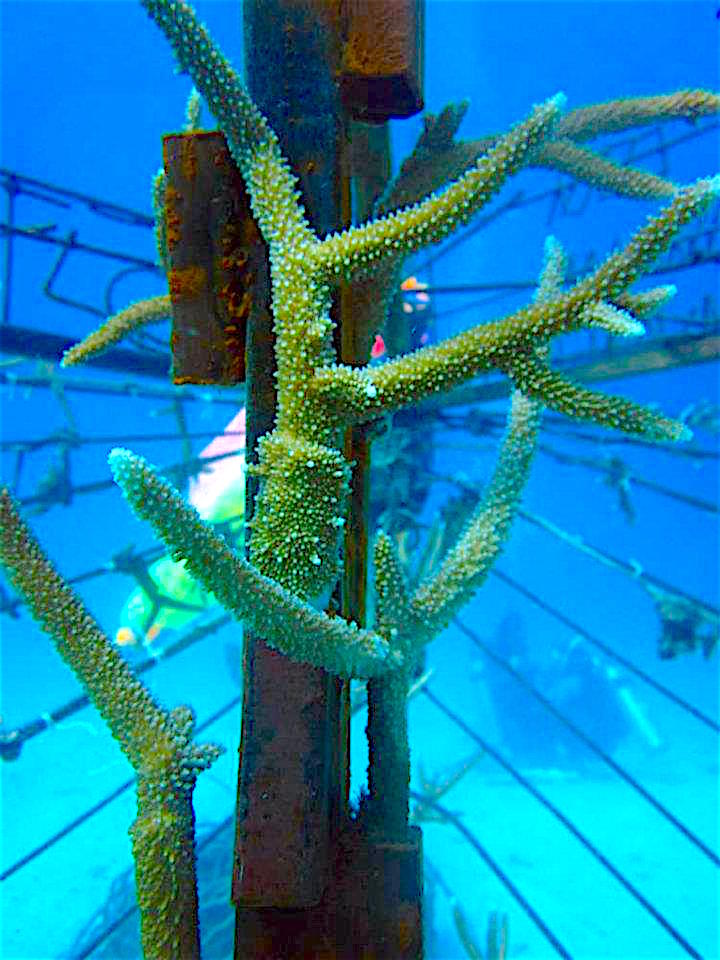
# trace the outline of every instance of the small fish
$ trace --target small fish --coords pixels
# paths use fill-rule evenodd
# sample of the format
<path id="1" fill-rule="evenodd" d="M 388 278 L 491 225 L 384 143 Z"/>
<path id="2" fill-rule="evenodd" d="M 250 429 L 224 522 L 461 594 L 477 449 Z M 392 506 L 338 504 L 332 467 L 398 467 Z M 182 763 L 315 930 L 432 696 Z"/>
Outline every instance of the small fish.
<path id="1" fill-rule="evenodd" d="M 119 646 L 123 647 L 128 646 L 136 646 L 138 639 L 134 631 L 129 626 L 121 626 L 117 631 L 115 635 L 115 643 Z"/>
<path id="2" fill-rule="evenodd" d="M 415 276 L 408 276 L 401 284 L 401 290 L 407 294 L 413 294 L 403 297 L 403 311 L 408 314 L 425 310 L 429 304 L 430 298 L 429 294 L 425 292 L 428 287 L 428 283 L 419 281 Z"/>
<path id="3" fill-rule="evenodd" d="M 121 610 L 120 625 L 115 635 L 115 642 L 118 646 L 131 649 L 137 647 L 150 648 L 164 629 L 178 630 L 217 603 L 214 596 L 203 588 L 187 571 L 183 562 L 178 562 L 166 555 L 151 564 L 147 571 L 149 582 L 144 586 L 140 583 L 132 590 Z M 190 482 L 188 499 L 203 518 L 211 522 L 228 524 L 234 539 L 239 541 L 243 534 L 245 470 L 245 408 L 241 408 L 226 426 L 223 433 L 213 439 L 200 453 L 200 458 L 215 458 Z"/>
<path id="4" fill-rule="evenodd" d="M 430 296 L 427 292 L 428 284 L 419 280 L 414 276 L 409 276 L 401 284 L 401 290 L 404 294 L 402 307 L 404 313 L 409 314 L 423 311 L 429 306 Z M 371 361 L 378 360 L 387 355 L 387 348 L 382 334 L 378 332 L 375 336 L 370 352 Z M 415 345 L 424 346 L 430 341 L 429 333 L 426 329 L 414 342 Z M 415 334 L 415 326 L 410 332 Z"/>
<path id="5" fill-rule="evenodd" d="M 371 359 L 374 360 L 380 359 L 386 352 L 386 346 L 382 335 L 378 333 L 375 335 L 375 339 L 370 352 Z"/>

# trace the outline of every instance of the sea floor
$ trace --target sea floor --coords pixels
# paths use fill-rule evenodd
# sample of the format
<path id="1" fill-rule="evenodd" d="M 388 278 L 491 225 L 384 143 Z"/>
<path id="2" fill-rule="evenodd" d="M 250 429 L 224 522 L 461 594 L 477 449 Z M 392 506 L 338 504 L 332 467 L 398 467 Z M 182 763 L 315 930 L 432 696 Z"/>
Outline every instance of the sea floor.
<path id="1" fill-rule="evenodd" d="M 689 954 L 547 810 L 505 774 L 492 775 L 483 769 L 471 773 L 443 800 L 466 824 L 572 957 L 581 960 L 672 960 Z M 131 788 L 3 882 L 2 957 L 6 960 L 45 960 L 82 956 L 109 957 L 136 956 L 136 914 L 131 915 L 124 940 L 104 941 L 94 953 L 82 953 L 79 937 L 85 946 L 132 903 L 131 866 L 127 829 L 133 817 L 134 798 Z M 613 777 L 598 768 L 579 776 L 558 771 L 525 771 L 531 780 L 680 933 L 704 960 L 718 960 L 718 872 L 692 844 Z M 472 936 L 485 954 L 485 932 L 489 913 L 507 914 L 509 931 L 508 959 L 543 960 L 559 954 L 451 824 L 427 823 L 423 825 L 426 860 L 444 888 L 433 882 L 426 906 L 427 960 L 463 960 L 467 957 L 452 920 L 453 896 L 469 921 Z M 95 772 L 91 785 L 68 781 L 62 794 L 46 792 L 52 803 L 42 802 L 42 773 L 38 771 L 38 794 L 26 818 L 8 819 L 13 798 L 5 793 L 4 809 L 7 864 L 123 782 L 127 771 L 121 764 Z M 228 825 L 201 854 L 201 918 L 206 957 L 231 957 L 232 915 L 227 905 L 232 827 Z M 685 777 L 667 774 L 645 786 L 711 841 L 718 776 L 710 769 L 689 783 Z M 197 794 L 200 839 L 233 811 L 228 792 L 234 759 L 225 758 L 225 764 Z M 60 772 L 48 770 L 46 784 Z"/>

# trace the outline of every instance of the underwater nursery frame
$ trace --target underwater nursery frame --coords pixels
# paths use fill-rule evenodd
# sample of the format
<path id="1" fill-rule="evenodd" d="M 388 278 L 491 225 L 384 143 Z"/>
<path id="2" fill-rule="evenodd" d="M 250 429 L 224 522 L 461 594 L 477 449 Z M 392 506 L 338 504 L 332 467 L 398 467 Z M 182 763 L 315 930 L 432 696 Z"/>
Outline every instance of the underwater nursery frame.
<path id="1" fill-rule="evenodd" d="M 436 102 L 409 134 L 397 128 L 425 111 L 450 14 L 420 0 L 246 0 L 233 14 L 243 28 L 244 80 L 188 2 L 141 0 L 138 4 L 176 59 L 187 107 L 183 129 L 164 135 L 151 217 L 92 193 L 4 167 L 3 414 L 0 544 L 4 685 L 12 677 L 0 727 L 8 856 L 0 875 L 17 920 L 5 915 L 7 957 L 310 957 L 713 956 L 712 890 L 717 886 L 717 722 L 712 675 L 717 666 L 718 264 L 718 83 L 613 94 L 597 103 L 577 103 L 559 91 L 522 91 L 526 114 L 489 132 L 466 101 Z M 16 317 L 45 270 L 42 303 L 73 317 L 67 329 Z M 62 877 L 85 869 L 86 893 L 62 921 Z M 34 887 L 37 902 L 58 904 L 37 932 L 26 924 Z M 693 891 L 672 890 L 670 864 L 687 856 Z M 596 934 L 575 904 L 585 899 L 600 917 L 604 896 L 611 905 Z M 633 843 L 652 821 L 653 840 L 633 865 Z M 62 846 L 87 829 L 87 837 L 71 867 Z M 60 658 L 48 665 L 33 620 L 50 638 Z M 92 880 L 93 847 L 104 848 L 99 891 Z M 523 282 L 501 282 L 500 273 L 529 271 Z M 499 229 L 498 252 L 481 238 Z"/>

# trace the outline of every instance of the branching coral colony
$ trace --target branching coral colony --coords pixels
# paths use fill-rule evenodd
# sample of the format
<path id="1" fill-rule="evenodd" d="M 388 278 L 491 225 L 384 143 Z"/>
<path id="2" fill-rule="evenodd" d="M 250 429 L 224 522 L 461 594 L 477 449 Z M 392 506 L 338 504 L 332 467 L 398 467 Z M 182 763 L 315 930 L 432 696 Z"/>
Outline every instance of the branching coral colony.
<path id="1" fill-rule="evenodd" d="M 720 97 L 701 91 L 613 102 L 566 113 L 560 94 L 540 105 L 505 135 L 493 138 L 465 172 L 442 190 L 360 226 L 320 239 L 310 230 L 294 177 L 270 127 L 249 98 L 241 82 L 187 4 L 173 0 L 142 0 L 218 121 L 251 196 L 254 215 L 269 248 L 277 361 L 277 414 L 273 431 L 260 441 L 257 470 L 261 483 L 253 522 L 249 562 L 235 554 L 144 459 L 118 448 L 109 455 L 112 473 L 135 512 L 150 521 L 173 553 L 230 611 L 287 655 L 346 676 L 375 678 L 385 692 L 369 725 L 370 739 L 391 735 L 393 745 L 370 771 L 370 806 L 390 802 L 388 827 L 400 831 L 407 819 L 408 756 L 404 697 L 417 649 L 437 635 L 480 585 L 504 542 L 529 469 L 542 406 L 658 441 L 678 441 L 689 435 L 685 426 L 627 400 L 597 393 L 575 384 L 551 368 L 546 344 L 557 334 L 595 325 L 620 336 L 643 333 L 639 318 L 672 294 L 667 288 L 635 295 L 627 290 L 667 247 L 681 226 L 702 213 L 720 189 L 719 177 L 680 187 L 642 171 L 615 166 L 581 144 L 597 134 L 676 117 L 695 118 L 718 111 Z M 669 198 L 666 206 L 589 276 L 563 291 L 563 252 L 551 239 L 535 302 L 513 314 L 375 367 L 349 368 L 333 362 L 330 305 L 334 285 L 363 276 L 390 275 L 403 257 L 442 239 L 473 216 L 519 168 L 528 164 L 552 166 L 615 193 Z M 310 604 L 335 582 L 350 470 L 339 449 L 340 428 L 373 419 L 467 380 L 489 368 L 504 372 L 515 387 L 496 469 L 483 501 L 436 573 L 413 592 L 408 590 L 392 541 L 380 531 L 375 546 L 377 613 L 373 630 L 324 615 Z M 216 747 L 193 745 L 193 713 L 184 706 L 169 712 L 158 706 L 51 565 L 19 515 L 7 489 L 0 494 L 1 556 L 12 582 L 85 687 L 137 772 L 138 814 L 131 831 L 145 956 L 171 958 L 199 956 L 192 797 L 196 775 L 219 755 Z M 65 357 L 69 364 L 110 343 L 133 325 L 168 314 L 168 297 L 132 306 Z"/>

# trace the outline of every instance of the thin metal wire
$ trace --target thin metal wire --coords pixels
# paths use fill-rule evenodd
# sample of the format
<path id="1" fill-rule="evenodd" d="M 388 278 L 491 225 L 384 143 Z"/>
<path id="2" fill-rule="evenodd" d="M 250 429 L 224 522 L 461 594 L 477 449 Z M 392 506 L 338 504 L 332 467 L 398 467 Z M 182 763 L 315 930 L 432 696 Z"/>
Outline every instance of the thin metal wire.
<path id="1" fill-rule="evenodd" d="M 517 782 L 549 811 L 582 845 L 633 897 L 694 960 L 703 960 L 701 955 L 669 921 L 588 838 L 566 815 L 521 773 L 492 745 L 466 724 L 464 720 L 426 687 L 421 692 L 459 728 L 512 776 Z"/>
<path id="2" fill-rule="evenodd" d="M 3 871 L 0 875 L 0 882 L 3 882 L 53 847 L 61 840 L 73 832 L 87 821 L 136 784 L 135 777 L 125 781 L 102 799 L 84 811 L 68 823 Z M 195 732 L 199 734 L 240 704 L 243 698 L 239 694 L 217 710 L 198 725 Z"/>
<path id="3" fill-rule="evenodd" d="M 490 659 L 498 666 L 511 675 L 523 688 L 531 696 L 568 729 L 637 793 L 641 796 L 667 821 L 684 836 L 716 866 L 720 866 L 720 857 L 699 837 L 623 767 L 619 764 L 576 724 L 561 711 L 528 680 L 508 662 L 500 657 L 469 628 L 458 619 L 453 622 L 463 634 Z"/>
<path id="4" fill-rule="evenodd" d="M 410 789 L 410 797 L 432 809 L 443 819 L 452 825 L 478 854 L 548 941 L 553 947 L 559 956 L 572 960 L 572 955 L 556 936 L 523 894 L 478 839 L 465 825 L 460 817 L 433 798 Z M 436 702 L 434 695 L 430 695 L 431 701 Z"/>
<path id="5" fill-rule="evenodd" d="M 519 582 L 505 573 L 500 568 L 496 567 L 491 570 L 491 575 L 499 579 L 533 603 L 615 661 L 667 699 L 715 732 L 720 732 L 720 726 L 716 721 L 663 685 L 625 657 L 591 634 L 579 624 L 548 603 L 539 596 Z"/>

